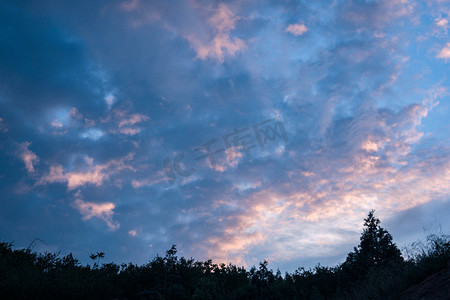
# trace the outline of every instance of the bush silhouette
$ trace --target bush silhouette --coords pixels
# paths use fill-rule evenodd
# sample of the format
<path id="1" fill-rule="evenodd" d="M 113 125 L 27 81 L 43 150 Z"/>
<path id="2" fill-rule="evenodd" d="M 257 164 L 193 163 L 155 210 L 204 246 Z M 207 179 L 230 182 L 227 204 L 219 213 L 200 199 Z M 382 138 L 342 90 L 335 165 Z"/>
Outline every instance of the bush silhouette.
<path id="1" fill-rule="evenodd" d="M 364 229 L 361 235 L 360 244 L 350 253 L 342 264 L 334 267 L 317 266 L 308 270 L 301 268 L 291 274 L 287 273 L 282 277 L 280 271 L 272 272 L 266 260 L 250 270 L 231 264 L 214 264 L 210 259 L 204 262 L 177 256 L 177 250 L 174 244 L 164 257 L 158 256 L 144 265 L 105 263 L 100 266 L 100 259 L 106 255 L 102 252 L 92 253 L 93 266 L 83 266 L 71 254 L 61 257 L 57 254 L 47 253 L 42 254 L 34 253 L 29 250 L 14 250 L 12 243 L 0 242 L 0 296 L 4 299 L 397 299 L 401 292 L 411 285 L 419 282 L 431 274 L 444 268 L 450 259 L 450 237 L 445 235 L 431 235 L 425 243 L 418 245 L 415 253 L 404 261 L 390 234 L 380 226 L 380 220 L 375 217 L 372 210 L 364 221 Z"/>

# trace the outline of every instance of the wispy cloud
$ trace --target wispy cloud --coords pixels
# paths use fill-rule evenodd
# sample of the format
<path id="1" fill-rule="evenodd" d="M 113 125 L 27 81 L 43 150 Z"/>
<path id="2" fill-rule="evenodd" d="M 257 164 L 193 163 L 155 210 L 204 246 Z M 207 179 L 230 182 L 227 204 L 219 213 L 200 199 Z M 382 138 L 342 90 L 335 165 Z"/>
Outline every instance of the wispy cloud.
<path id="1" fill-rule="evenodd" d="M 149 120 L 149 117 L 141 114 L 133 114 L 132 116 L 126 117 L 119 122 L 119 127 L 123 127 L 131 125 L 135 125 L 135 124 Z"/>
<path id="2" fill-rule="evenodd" d="M 438 58 L 445 59 L 446 62 L 450 57 L 450 43 L 447 43 L 440 51 L 436 57 Z"/>
<path id="3" fill-rule="evenodd" d="M 18 145 L 18 149 L 17 154 L 22 160 L 25 164 L 26 170 L 27 168 L 28 173 L 35 173 L 35 165 L 38 164 L 39 160 L 38 156 L 32 151 L 27 148 L 31 145 L 31 142 L 25 142 Z"/>
<path id="4" fill-rule="evenodd" d="M 304 24 L 291 24 L 287 27 L 286 27 L 285 31 L 290 33 L 296 36 L 299 36 L 303 34 L 309 30 Z"/>
<path id="5" fill-rule="evenodd" d="M 235 24 L 239 19 L 225 3 L 220 3 L 214 14 L 208 21 L 209 26 L 210 25 L 214 33 L 211 40 L 206 40 L 201 38 L 195 33 L 187 33 L 185 36 L 197 53 L 197 57 L 203 60 L 209 58 L 214 59 L 221 63 L 223 63 L 226 56 L 232 57 L 245 50 L 246 46 L 245 42 L 239 38 L 231 36 L 231 31 L 235 29 Z"/>
<path id="6" fill-rule="evenodd" d="M 125 170 L 134 170 L 134 168 L 127 163 L 132 159 L 133 155 L 129 155 L 124 158 L 117 160 L 112 160 L 104 164 L 94 165 L 94 159 L 85 155 L 86 168 L 84 170 L 70 171 L 65 171 L 61 165 L 56 165 L 50 166 L 50 171 L 39 179 L 39 184 L 45 184 L 59 182 L 67 183 L 68 190 L 71 190 L 87 184 L 92 184 L 97 186 L 101 185 L 113 175 Z"/>
<path id="7" fill-rule="evenodd" d="M 98 203 L 90 202 L 86 202 L 80 199 L 76 199 L 73 204 L 76 209 L 83 215 L 83 220 L 88 220 L 94 217 L 103 220 L 112 231 L 117 230 L 121 225 L 113 220 L 114 211 L 115 207 L 115 204 L 110 202 Z"/>

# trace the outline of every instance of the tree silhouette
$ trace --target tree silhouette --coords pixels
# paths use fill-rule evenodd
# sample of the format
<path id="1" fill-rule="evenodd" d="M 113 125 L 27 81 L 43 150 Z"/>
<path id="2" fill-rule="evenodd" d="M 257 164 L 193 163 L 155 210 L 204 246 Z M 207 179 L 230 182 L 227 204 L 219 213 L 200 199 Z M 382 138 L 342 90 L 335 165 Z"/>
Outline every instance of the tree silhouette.
<path id="1" fill-rule="evenodd" d="M 450 235 L 431 236 L 415 255 L 404 261 L 390 234 L 380 226 L 380 222 L 372 210 L 364 221 L 364 229 L 361 235 L 360 243 L 348 256 L 345 262 L 335 267 L 326 267 L 319 265 L 312 269 L 307 270 L 300 268 L 292 274 L 286 273 L 283 279 L 279 271 L 274 274 L 266 260 L 250 270 L 231 264 L 214 264 L 212 260 L 200 261 L 177 256 L 177 250 L 175 246 L 168 250 L 164 257 L 158 256 L 145 265 L 121 264 L 110 263 L 99 265 L 105 255 L 102 251 L 94 253 L 90 256 L 94 263 L 94 267 L 81 265 L 79 261 L 70 254 L 62 257 L 52 253 L 39 254 L 27 249 L 13 249 L 13 244 L 0 241 L 0 299 L 158 299 L 167 300 L 198 299 L 238 300 L 303 299 L 399 299 L 400 293 L 404 295 L 403 299 L 411 299 L 411 292 L 406 289 L 424 280 L 429 283 L 427 277 L 445 268 L 450 258 Z M 448 287 L 441 282 L 448 282 L 448 276 L 440 271 L 439 280 L 430 288 L 444 295 L 440 299 L 448 299 Z"/>
<path id="2" fill-rule="evenodd" d="M 343 265 L 343 268 L 351 271 L 352 275 L 360 275 L 366 273 L 371 267 L 378 266 L 384 266 L 393 261 L 403 261 L 400 250 L 397 247 L 393 242 L 391 234 L 386 230 L 380 226 L 380 220 L 374 217 L 374 210 L 372 210 L 364 221 L 364 229 L 360 238 L 360 244 L 354 248 L 354 251 L 348 254 L 346 261 Z"/>
<path id="3" fill-rule="evenodd" d="M 105 254 L 104 252 L 98 252 L 95 254 L 90 254 L 90 256 L 89 256 L 94 262 L 94 268 L 98 268 L 99 266 L 100 259 L 104 258 Z M 94 261 L 97 259 L 97 262 Z"/>

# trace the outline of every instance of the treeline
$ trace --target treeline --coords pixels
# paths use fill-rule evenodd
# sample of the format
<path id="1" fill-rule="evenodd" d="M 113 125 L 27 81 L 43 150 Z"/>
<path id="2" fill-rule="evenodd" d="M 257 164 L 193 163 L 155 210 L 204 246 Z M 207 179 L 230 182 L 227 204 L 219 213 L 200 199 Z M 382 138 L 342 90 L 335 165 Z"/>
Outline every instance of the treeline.
<path id="1" fill-rule="evenodd" d="M 283 274 L 269 270 L 266 260 L 250 270 L 230 264 L 215 264 L 210 260 L 204 262 L 177 256 L 177 251 L 174 245 L 163 258 L 158 256 L 145 265 L 107 263 L 100 265 L 100 259 L 104 256 L 102 252 L 90 255 L 94 262 L 93 266 L 83 265 L 70 254 L 63 257 L 53 253 L 37 254 L 28 249 L 14 251 L 12 243 L 0 242 L 0 298 L 5 299 L 398 299 L 400 293 L 409 286 L 446 267 L 450 257 L 450 237 L 445 235 L 432 235 L 428 237 L 427 242 L 418 248 L 405 259 L 392 241 L 392 236 L 380 226 L 380 220 L 375 218 L 372 211 L 364 221 L 364 230 L 360 239 L 360 243 L 347 257 L 346 261 L 334 267 L 317 266 L 313 269 L 307 270 L 300 268 L 296 272 Z"/>

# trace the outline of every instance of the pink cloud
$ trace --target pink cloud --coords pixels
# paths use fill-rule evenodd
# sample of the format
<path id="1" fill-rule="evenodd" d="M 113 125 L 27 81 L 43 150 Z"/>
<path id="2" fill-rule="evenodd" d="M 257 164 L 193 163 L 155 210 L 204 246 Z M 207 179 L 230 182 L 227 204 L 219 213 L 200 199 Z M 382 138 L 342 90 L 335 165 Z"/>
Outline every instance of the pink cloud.
<path id="1" fill-rule="evenodd" d="M 303 34 L 308 31 L 308 28 L 303 24 L 290 24 L 285 30 L 285 31 L 290 33 L 296 36 L 299 36 Z"/>
<path id="2" fill-rule="evenodd" d="M 437 26 L 446 28 L 448 24 L 448 20 L 446 19 L 436 19 L 436 24 Z"/>
<path id="3" fill-rule="evenodd" d="M 447 43 L 446 46 L 443 47 L 436 57 L 438 58 L 445 59 L 446 62 L 450 57 L 450 43 Z"/>
<path id="4" fill-rule="evenodd" d="M 119 131 L 120 132 L 123 134 L 130 135 L 135 135 L 141 132 L 141 128 L 131 128 L 125 127 L 127 128 L 120 128 Z"/>
<path id="5" fill-rule="evenodd" d="M 155 6 L 149 3 L 132 0 L 123 3 L 120 8 L 122 11 L 126 11 L 129 15 L 132 27 L 140 27 L 144 25 L 153 24 L 157 22 L 159 26 L 173 33 L 180 35 L 189 42 L 191 48 L 195 50 L 196 54 L 196 58 L 203 60 L 210 59 L 223 63 L 226 57 L 233 57 L 246 49 L 246 45 L 244 41 L 238 38 L 231 36 L 231 32 L 235 29 L 236 23 L 240 18 L 230 8 L 227 4 L 221 3 L 214 10 L 209 6 L 201 5 L 195 1 L 190 1 L 180 4 L 179 9 L 183 10 L 183 13 L 189 14 L 189 20 L 193 15 L 196 20 L 192 23 L 183 23 L 182 17 L 175 22 L 169 22 Z M 213 11 L 212 15 L 209 14 Z"/>
<path id="6" fill-rule="evenodd" d="M 44 184 L 58 182 L 66 182 L 69 190 L 72 190 L 78 187 L 89 184 L 93 184 L 98 186 L 102 185 L 104 181 L 108 180 L 111 176 L 125 170 L 133 170 L 135 169 L 126 163 L 133 158 L 131 154 L 121 160 L 112 160 L 104 164 L 94 166 L 93 159 L 87 156 L 84 158 L 87 165 L 87 169 L 77 171 L 65 172 L 62 166 L 58 165 L 51 166 L 49 173 L 41 177 L 38 184 Z"/>
<path id="7" fill-rule="evenodd" d="M 134 114 L 129 117 L 120 121 L 119 123 L 119 127 L 129 126 L 130 125 L 134 125 L 138 123 L 146 121 L 150 119 L 149 117 L 141 114 Z"/>
<path id="8" fill-rule="evenodd" d="M 215 11 L 215 13 L 209 20 L 209 22 L 218 33 L 223 32 L 228 32 L 234 29 L 235 27 L 235 22 L 240 18 L 234 15 L 234 14 L 225 3 L 221 3 Z"/>
<path id="9" fill-rule="evenodd" d="M 73 107 L 69 112 L 69 116 L 75 119 L 82 119 L 83 117 L 82 115 L 77 108 Z"/>
<path id="10" fill-rule="evenodd" d="M 208 240 L 204 250 L 209 256 L 221 261 L 246 261 L 246 252 L 263 247 L 270 258 L 280 261 L 302 257 L 326 256 L 333 252 L 335 248 L 350 243 L 358 237 L 362 220 L 370 209 L 375 208 L 382 215 L 388 217 L 396 212 L 418 206 L 450 193 L 448 183 L 450 179 L 450 163 L 443 161 L 438 162 L 430 161 L 402 170 L 377 166 L 379 157 L 362 152 L 340 166 L 334 166 L 325 173 L 317 170 L 320 175 L 310 175 L 310 184 L 305 185 L 303 180 L 293 180 L 291 188 L 284 191 L 276 191 L 277 187 L 268 187 L 253 194 L 246 199 L 238 201 L 242 213 L 231 216 L 232 220 L 217 220 L 224 226 L 221 232 Z M 214 209 L 220 211 L 232 209 L 233 201 L 216 201 Z M 338 174 L 332 178 L 330 174 Z M 324 162 L 329 160 L 324 157 Z"/>
<path id="11" fill-rule="evenodd" d="M 214 59 L 221 63 L 223 62 L 226 56 L 232 57 L 245 50 L 246 46 L 244 41 L 238 38 L 231 37 L 230 33 L 235 27 L 235 22 L 240 18 L 234 14 L 227 5 L 222 3 L 218 7 L 215 11 L 214 15 L 207 21 L 214 33 L 212 39 L 208 40 L 204 38 L 200 38 L 196 33 L 189 33 L 184 35 L 186 39 L 190 42 L 192 48 L 194 48 L 197 53 L 197 58 L 204 60 L 208 58 Z"/>
<path id="12" fill-rule="evenodd" d="M 120 223 L 114 222 L 112 218 L 114 213 L 115 204 L 110 202 L 101 203 L 87 202 L 80 199 L 76 199 L 73 204 L 76 209 L 83 215 L 83 220 L 88 220 L 94 217 L 98 218 L 104 221 L 111 230 L 116 230 L 120 227 Z"/>
<path id="13" fill-rule="evenodd" d="M 142 179 L 133 179 L 131 183 L 132 183 L 132 185 L 135 189 L 140 188 L 146 186 L 151 186 L 157 184 L 164 183 L 162 182 L 167 182 L 167 175 L 164 170 L 160 169 L 155 171 L 149 172 L 149 173 L 146 178 Z"/>
<path id="14" fill-rule="evenodd" d="M 64 171 L 62 166 L 58 165 L 53 165 L 55 166 L 50 166 L 50 172 L 46 175 L 42 177 L 41 178 L 39 182 L 39 183 L 43 184 L 44 183 L 63 182 L 67 181 L 65 174 L 64 176 Z"/>
<path id="15" fill-rule="evenodd" d="M 416 104 L 409 105 L 397 112 L 374 109 L 358 114 L 348 126 L 338 129 L 344 132 L 340 139 L 346 142 L 342 153 L 331 154 L 331 151 L 341 151 L 335 148 L 328 148 L 326 141 L 320 151 L 307 154 L 302 158 L 305 162 L 304 170 L 291 171 L 288 181 L 266 186 L 264 182 L 252 193 L 242 193 L 245 197 L 241 198 L 234 196 L 241 191 L 235 189 L 229 194 L 222 195 L 212 201 L 211 205 L 198 212 L 199 216 L 208 213 L 214 216 L 224 211 L 234 211 L 234 213 L 217 220 L 219 231 L 208 239 L 202 249 L 206 256 L 222 261 L 232 260 L 249 264 L 257 263 L 247 256 L 252 250 L 261 251 L 258 260 L 268 258 L 280 261 L 304 257 L 324 256 L 331 255 L 336 249 L 357 241 L 362 225 L 361 221 L 370 209 L 376 209 L 382 219 L 390 217 L 400 211 L 412 208 L 437 199 L 445 197 L 450 194 L 450 163 L 447 158 L 450 153 L 449 148 L 417 153 L 414 146 L 420 142 L 424 134 L 420 129 L 422 121 L 436 104 L 436 100 L 424 99 L 424 105 Z M 443 93 L 432 92 L 431 98 L 437 97 Z M 291 153 L 292 157 L 296 157 L 299 153 Z M 439 157 L 433 153 L 440 153 Z"/>
<path id="16" fill-rule="evenodd" d="M 117 123 L 118 129 L 111 129 L 110 132 L 114 134 L 118 132 L 128 135 L 135 135 L 141 132 L 142 130 L 141 128 L 134 126 L 137 124 L 150 120 L 150 117 L 138 113 L 130 115 L 128 111 L 118 109 L 114 109 L 110 115 L 106 118 L 101 120 L 101 122 L 106 123 L 112 120 Z"/>
<path id="17" fill-rule="evenodd" d="M 63 127 L 63 123 L 62 125 L 61 121 L 57 120 L 55 120 L 51 122 L 51 125 L 52 127 L 61 128 Z"/>
<path id="18" fill-rule="evenodd" d="M 150 179 L 144 179 L 140 180 L 132 180 L 132 186 L 135 188 L 139 188 L 144 186 L 148 186 L 152 185 L 152 183 Z"/>
<path id="19" fill-rule="evenodd" d="M 23 161 L 28 172 L 29 173 L 34 173 L 35 171 L 35 165 L 39 162 L 39 158 L 38 157 L 35 153 L 28 149 L 28 147 L 32 144 L 29 142 L 25 142 L 21 144 L 19 144 L 18 155 Z"/>

